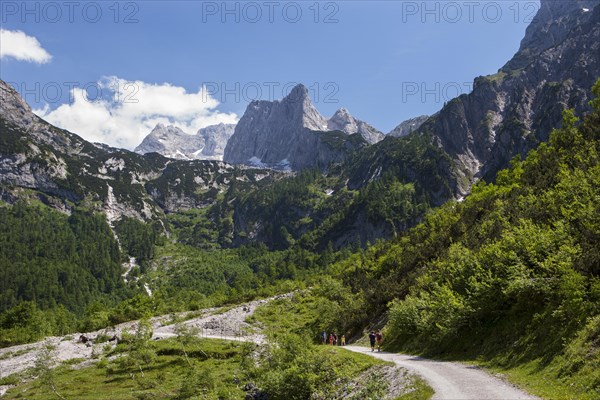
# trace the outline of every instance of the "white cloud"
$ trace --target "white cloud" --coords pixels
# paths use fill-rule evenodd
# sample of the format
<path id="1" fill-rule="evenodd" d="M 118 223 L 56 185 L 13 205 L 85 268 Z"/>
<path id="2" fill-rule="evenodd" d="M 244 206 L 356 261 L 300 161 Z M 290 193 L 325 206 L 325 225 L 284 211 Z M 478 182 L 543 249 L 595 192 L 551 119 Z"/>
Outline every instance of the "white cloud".
<path id="1" fill-rule="evenodd" d="M 24 61 L 38 63 L 42 64 L 50 61 L 52 57 L 41 45 L 35 37 L 29 36 L 21 31 L 13 31 L 2 29 L 0 29 L 0 58 L 12 57 L 20 61 Z"/>
<path id="2" fill-rule="evenodd" d="M 152 84 L 140 81 L 129 81 L 115 77 L 101 79 L 95 86 L 96 90 L 89 90 L 90 96 L 95 92 L 101 93 L 96 100 L 89 100 L 84 88 L 73 88 L 71 92 L 71 103 L 62 105 L 51 111 L 48 106 L 34 112 L 52 124 L 73 132 L 90 141 L 105 143 L 112 146 L 130 149 L 135 148 L 154 127 L 158 123 L 177 126 L 187 133 L 194 134 L 201 128 L 218 123 L 237 123 L 238 117 L 233 113 L 222 113 L 215 108 L 220 104 L 201 87 L 196 93 L 187 93 L 185 89 L 167 83 L 161 84 Z"/>

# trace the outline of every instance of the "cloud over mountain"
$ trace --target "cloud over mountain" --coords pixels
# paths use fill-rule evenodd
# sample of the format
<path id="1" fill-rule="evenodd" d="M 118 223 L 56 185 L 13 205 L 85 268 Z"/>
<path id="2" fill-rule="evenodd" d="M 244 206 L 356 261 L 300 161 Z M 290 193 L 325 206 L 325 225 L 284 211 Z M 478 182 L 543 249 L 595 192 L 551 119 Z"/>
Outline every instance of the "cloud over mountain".
<path id="1" fill-rule="evenodd" d="M 53 124 L 78 134 L 90 141 L 104 143 L 117 147 L 132 149 L 159 123 L 178 127 L 186 132 L 197 132 L 200 128 L 221 123 L 236 123 L 238 119 L 237 114 L 220 112 L 217 108 L 220 103 L 203 88 L 199 88 L 197 92 L 187 92 L 185 88 L 172 85 L 168 83 L 156 84 L 139 81 L 130 81 L 116 77 L 105 77 L 96 84 L 96 93 L 92 95 L 83 88 L 76 87 L 71 90 L 71 102 L 52 110 L 48 107 L 34 111 L 41 117 Z"/>

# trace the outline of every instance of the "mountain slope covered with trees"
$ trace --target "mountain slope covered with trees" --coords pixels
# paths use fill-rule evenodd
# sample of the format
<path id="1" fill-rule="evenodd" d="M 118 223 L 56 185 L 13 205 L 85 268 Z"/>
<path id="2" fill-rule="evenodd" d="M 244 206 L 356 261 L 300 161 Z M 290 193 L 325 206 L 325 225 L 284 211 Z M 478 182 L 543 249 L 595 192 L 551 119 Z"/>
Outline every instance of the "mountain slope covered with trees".
<path id="1" fill-rule="evenodd" d="M 584 399 L 600 395 L 600 247 L 600 82 L 594 88 L 593 112 L 580 123 L 571 110 L 564 113 L 563 127 L 552 132 L 550 139 L 523 159 L 513 159 L 511 168 L 501 171 L 494 183 L 479 182 L 463 203 L 451 202 L 428 215 L 424 221 L 395 240 L 376 245 L 335 265 L 332 269 L 354 300 L 341 303 L 334 323 L 341 327 L 365 327 L 373 321 L 373 315 L 387 313 L 385 334 L 388 347 L 433 355 L 442 355 L 470 359 L 490 360 L 497 366 L 511 368 L 532 364 L 552 379 L 563 383 Z"/>

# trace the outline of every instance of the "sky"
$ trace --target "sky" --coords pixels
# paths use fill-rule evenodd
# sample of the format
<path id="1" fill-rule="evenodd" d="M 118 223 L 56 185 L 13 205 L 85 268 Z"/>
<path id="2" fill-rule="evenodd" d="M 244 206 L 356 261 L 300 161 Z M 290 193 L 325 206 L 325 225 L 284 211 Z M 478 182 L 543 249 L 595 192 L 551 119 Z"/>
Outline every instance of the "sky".
<path id="1" fill-rule="evenodd" d="M 539 1 L 270 1 L 0 1 L 0 78 L 12 84 L 39 115 L 50 122 L 92 141 L 133 149 L 157 123 L 172 124 L 191 134 L 203 127 L 221 122 L 236 123 L 251 100 L 281 100 L 297 82 L 305 84 L 319 112 L 328 117 L 341 107 L 385 133 L 406 119 L 438 111 L 446 101 L 470 91 L 474 77 L 496 73 L 517 51 L 526 28 L 539 7 Z"/>

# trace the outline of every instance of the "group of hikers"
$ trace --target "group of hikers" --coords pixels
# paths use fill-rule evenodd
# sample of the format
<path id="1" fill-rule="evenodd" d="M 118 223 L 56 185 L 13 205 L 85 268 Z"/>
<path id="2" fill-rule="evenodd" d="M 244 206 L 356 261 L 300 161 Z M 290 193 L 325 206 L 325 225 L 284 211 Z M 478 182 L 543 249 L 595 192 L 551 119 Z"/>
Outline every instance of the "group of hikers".
<path id="1" fill-rule="evenodd" d="M 346 346 L 346 339 L 344 334 L 340 337 L 335 333 L 330 333 L 328 337 L 326 330 L 321 333 L 321 340 L 323 345 L 325 345 L 329 342 L 330 345 L 335 346 L 337 345 L 342 346 Z M 383 336 L 380 329 L 376 331 L 371 331 L 369 334 L 369 339 L 372 353 L 374 352 L 376 347 L 379 352 L 381 351 L 381 347 L 383 343 Z"/>
<path id="2" fill-rule="evenodd" d="M 323 331 L 321 335 L 322 344 L 326 345 L 328 341 L 329 340 L 329 344 L 334 346 L 338 345 L 341 346 L 345 346 L 346 344 L 346 340 L 345 335 L 341 335 L 341 337 L 340 337 L 335 333 L 330 333 L 329 338 L 329 339 L 328 339 L 327 332 Z"/>
<path id="3" fill-rule="evenodd" d="M 377 345 L 377 349 L 380 353 L 383 342 L 383 336 L 380 329 L 377 332 L 373 331 L 370 332 L 369 337 L 370 344 L 371 348 L 371 351 L 374 352 L 375 350 L 375 345 Z"/>

